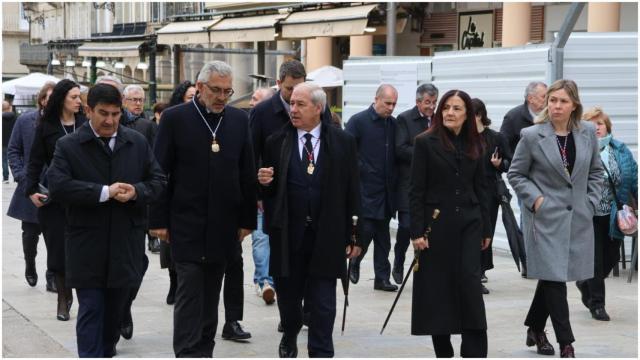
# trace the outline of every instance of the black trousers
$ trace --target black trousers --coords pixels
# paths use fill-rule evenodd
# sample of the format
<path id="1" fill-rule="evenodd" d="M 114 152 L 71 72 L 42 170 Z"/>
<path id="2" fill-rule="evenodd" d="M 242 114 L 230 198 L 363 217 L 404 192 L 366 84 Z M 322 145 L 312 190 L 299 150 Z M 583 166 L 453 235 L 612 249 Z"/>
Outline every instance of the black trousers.
<path id="1" fill-rule="evenodd" d="M 66 217 L 64 208 L 58 203 L 53 201 L 39 208 L 37 213 L 39 223 L 45 242 L 47 250 L 47 269 L 57 273 L 65 274 L 65 233 Z"/>
<path id="2" fill-rule="evenodd" d="M 125 288 L 95 288 L 89 289 L 81 288 L 77 288 L 76 293 L 79 304 L 78 316 L 76 327 L 78 354 L 80 358 L 89 357 L 95 358 L 106 357 L 111 357 L 120 336 L 120 320 L 124 311 L 125 305 L 128 298 L 129 289 Z"/>
<path id="3" fill-rule="evenodd" d="M 362 225 L 361 228 L 361 237 L 363 245 L 363 250 L 357 261 L 360 263 L 366 254 L 369 246 L 373 240 L 374 243 L 374 264 L 375 280 L 389 280 L 391 267 L 388 259 L 391 246 L 390 243 L 390 239 L 389 226 L 390 218 L 382 220 L 370 219 L 366 218 L 360 220 Z"/>
<path id="4" fill-rule="evenodd" d="M 303 250 L 290 254 L 290 275 L 286 277 L 275 277 L 274 281 L 278 294 L 278 306 L 285 338 L 294 343 L 302 327 L 303 308 L 302 303 L 304 299 L 304 311 L 309 313 L 308 350 L 309 357 L 334 357 L 334 350 L 332 334 L 336 315 L 336 278 L 322 278 L 308 275 L 308 267 L 312 256 L 313 242 L 316 234 L 309 227 L 304 231 Z"/>
<path id="5" fill-rule="evenodd" d="M 552 324 L 556 335 L 557 342 L 562 345 L 572 344 L 575 340 L 572 331 L 569 319 L 569 309 L 567 299 L 567 292 L 566 283 L 553 281 L 539 280 L 537 285 L 535 294 L 525 321 L 525 325 L 537 332 L 543 331 L 546 325 L 547 318 L 551 317 Z"/>
<path id="6" fill-rule="evenodd" d="M 140 286 L 136 287 L 128 288 L 128 295 L 126 304 L 123 312 L 122 323 L 124 326 L 129 321 L 129 317 L 131 310 L 132 304 L 136 297 L 138 292 L 139 292 Z M 149 260 L 145 253 L 143 260 L 144 261 L 142 277 L 145 275 L 149 265 Z"/>
<path id="7" fill-rule="evenodd" d="M 404 265 L 405 260 L 406 252 L 409 246 L 410 240 L 410 224 L 409 211 L 398 211 L 398 228 L 396 236 L 396 241 L 394 247 L 394 267 L 400 267 Z"/>
<path id="8" fill-rule="evenodd" d="M 241 242 L 238 241 L 236 250 L 232 259 L 227 262 L 224 275 L 223 296 L 225 312 L 225 322 L 241 321 L 243 318 L 243 304 L 244 296 L 243 285 L 244 277 L 242 251 Z"/>
<path id="9" fill-rule="evenodd" d="M 605 279 L 609 274 L 620 259 L 620 248 L 622 240 L 609 237 L 609 227 L 610 215 L 596 216 L 593 218 L 594 228 L 594 256 L 594 278 L 583 281 L 578 281 L 577 286 L 587 295 L 589 308 L 592 310 L 605 307 Z"/>
<path id="10" fill-rule="evenodd" d="M 176 292 L 176 301 L 174 307 L 174 324 L 173 345 L 175 357 L 212 357 L 215 343 L 214 339 L 218 321 L 218 305 L 225 266 L 224 263 L 203 263 L 181 262 L 174 262 L 178 281 Z"/>
<path id="11" fill-rule="evenodd" d="M 488 350 L 486 330 L 463 330 L 461 334 L 462 341 L 461 344 L 460 353 L 461 357 L 482 358 L 486 358 Z M 450 339 L 450 335 L 432 335 L 432 341 L 437 358 L 450 358 L 454 356 L 454 351 Z"/>
<path id="12" fill-rule="evenodd" d="M 41 232 L 39 224 L 30 222 L 22 221 L 21 225 L 22 233 L 22 241 L 23 249 L 25 260 L 29 261 L 36 258 L 37 252 L 37 246 Z"/>

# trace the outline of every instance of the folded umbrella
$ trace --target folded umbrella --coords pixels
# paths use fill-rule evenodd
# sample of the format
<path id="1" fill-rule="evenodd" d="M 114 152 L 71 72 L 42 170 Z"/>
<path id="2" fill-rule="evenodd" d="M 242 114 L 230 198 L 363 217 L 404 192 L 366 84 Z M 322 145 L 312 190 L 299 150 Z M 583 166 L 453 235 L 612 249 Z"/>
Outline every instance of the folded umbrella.
<path id="1" fill-rule="evenodd" d="M 513 258 L 519 271 L 521 271 L 520 266 L 520 262 L 526 267 L 526 259 L 524 249 L 524 244 L 523 235 L 519 227 L 512 209 L 510 205 L 511 195 L 502 178 L 497 179 L 497 193 L 500 201 L 500 205 L 502 212 L 502 220 L 507 236 L 509 246 Z"/>

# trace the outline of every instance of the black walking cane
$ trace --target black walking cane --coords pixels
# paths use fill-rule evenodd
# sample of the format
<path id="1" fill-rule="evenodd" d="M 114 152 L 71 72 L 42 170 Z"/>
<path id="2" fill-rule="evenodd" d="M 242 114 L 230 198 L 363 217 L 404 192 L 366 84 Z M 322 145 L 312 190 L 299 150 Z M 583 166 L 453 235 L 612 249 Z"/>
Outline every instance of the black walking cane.
<path id="1" fill-rule="evenodd" d="M 351 257 L 348 261 L 347 274 L 342 280 L 343 289 L 345 297 L 343 312 L 341 331 L 341 335 L 343 335 L 345 327 L 346 319 L 346 312 L 348 305 L 349 279 L 349 272 L 351 268 L 352 259 Z M 357 226 L 358 217 L 354 215 L 352 218 L 352 230 L 351 241 L 352 251 L 355 246 L 356 242 Z"/>
<path id="2" fill-rule="evenodd" d="M 420 250 L 414 250 L 414 258 L 397 294 L 397 295 L 387 316 L 380 332 L 381 336 L 392 314 L 402 292 L 409 277 L 412 272 L 417 272 L 419 268 L 419 264 Z M 439 209 L 434 209 L 432 216 L 432 224 L 439 215 L 440 211 Z M 426 240 L 432 229 L 430 223 L 426 228 L 424 236 Z"/>

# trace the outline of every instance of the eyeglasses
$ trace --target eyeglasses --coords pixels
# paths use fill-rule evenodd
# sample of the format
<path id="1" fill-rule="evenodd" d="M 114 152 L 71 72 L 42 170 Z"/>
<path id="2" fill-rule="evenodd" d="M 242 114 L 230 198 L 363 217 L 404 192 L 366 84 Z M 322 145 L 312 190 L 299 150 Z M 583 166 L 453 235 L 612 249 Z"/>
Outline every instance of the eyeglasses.
<path id="1" fill-rule="evenodd" d="M 127 101 L 130 101 L 136 103 L 144 103 L 145 99 L 143 98 L 126 98 Z"/>
<path id="2" fill-rule="evenodd" d="M 234 94 L 234 90 L 230 88 L 228 89 L 224 89 L 217 87 L 213 87 L 208 84 L 209 83 L 203 82 L 204 85 L 216 96 L 224 95 L 224 97 L 230 97 Z"/>

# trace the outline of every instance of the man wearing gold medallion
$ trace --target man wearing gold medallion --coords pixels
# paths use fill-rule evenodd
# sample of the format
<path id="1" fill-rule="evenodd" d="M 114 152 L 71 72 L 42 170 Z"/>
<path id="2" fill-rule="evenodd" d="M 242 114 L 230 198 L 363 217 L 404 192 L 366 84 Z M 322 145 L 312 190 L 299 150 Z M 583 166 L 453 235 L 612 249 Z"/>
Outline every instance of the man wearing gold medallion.
<path id="1" fill-rule="evenodd" d="M 255 228 L 256 174 L 247 113 L 226 104 L 233 93 L 231 67 L 220 60 L 204 64 L 196 82 L 197 94 L 191 101 L 169 108 L 163 112 L 154 147 L 155 155 L 169 179 L 168 191 L 162 202 L 153 208 L 150 223 L 151 233 L 170 243 L 178 280 L 174 313 L 174 327 L 173 346 L 176 357 L 212 357 L 217 324 L 219 295 L 226 263 L 236 253 L 242 239 Z"/>
<path id="2" fill-rule="evenodd" d="M 351 244 L 352 216 L 358 214 L 359 202 L 359 187 L 355 141 L 352 136 L 321 120 L 321 115 L 326 105 L 326 95 L 320 87 L 306 83 L 295 85 L 290 101 L 291 111 L 291 121 L 267 139 L 263 156 L 263 167 L 258 170 L 258 181 L 262 185 L 264 198 L 270 200 L 265 208 L 265 214 L 269 216 L 268 230 L 271 250 L 270 267 L 278 294 L 278 305 L 284 333 L 278 348 L 280 357 L 296 357 L 298 352 L 297 345 L 297 336 L 302 326 L 302 300 L 310 316 L 307 347 L 309 357 L 333 357 L 334 351 L 332 336 L 336 312 L 336 279 L 346 277 L 346 258 L 357 257 L 362 249 L 360 243 Z"/>

